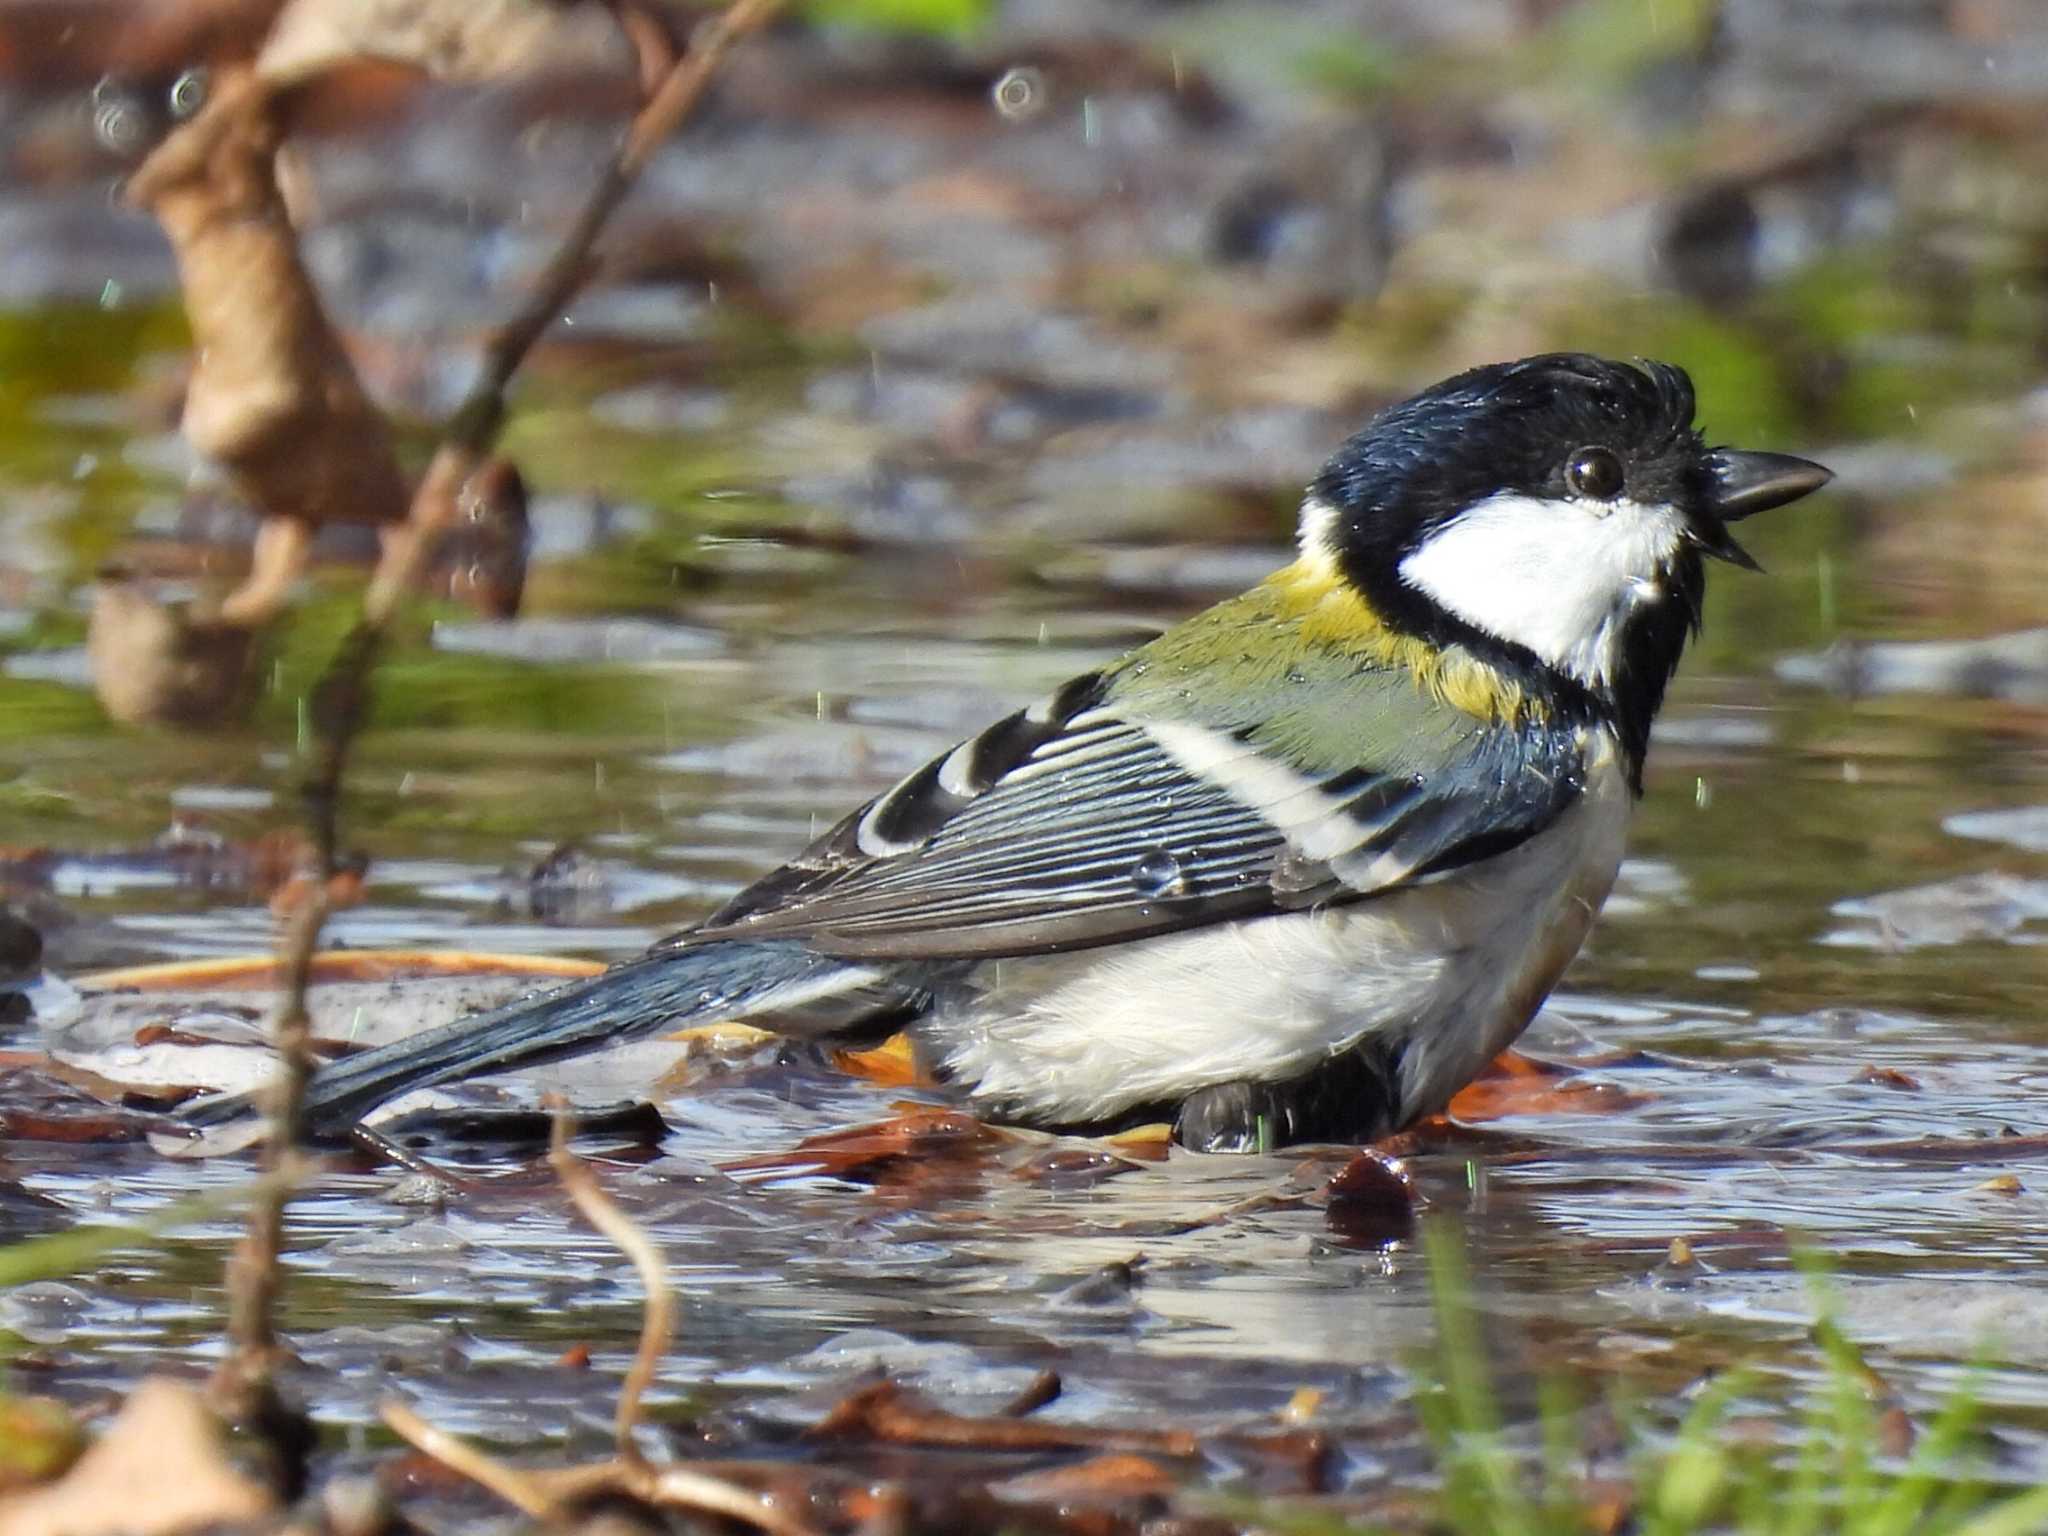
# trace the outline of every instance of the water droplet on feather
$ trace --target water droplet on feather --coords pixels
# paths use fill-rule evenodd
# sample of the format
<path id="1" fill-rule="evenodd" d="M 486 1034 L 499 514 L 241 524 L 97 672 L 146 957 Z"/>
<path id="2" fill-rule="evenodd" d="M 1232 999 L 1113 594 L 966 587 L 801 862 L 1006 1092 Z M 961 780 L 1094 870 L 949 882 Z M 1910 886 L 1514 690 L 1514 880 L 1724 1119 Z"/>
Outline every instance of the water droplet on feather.
<path id="1" fill-rule="evenodd" d="M 1186 874 L 1180 862 L 1173 854 L 1162 848 L 1148 851 L 1133 866 L 1130 873 L 1132 884 L 1142 893 L 1149 896 L 1166 896 L 1184 894 L 1187 888 Z"/>

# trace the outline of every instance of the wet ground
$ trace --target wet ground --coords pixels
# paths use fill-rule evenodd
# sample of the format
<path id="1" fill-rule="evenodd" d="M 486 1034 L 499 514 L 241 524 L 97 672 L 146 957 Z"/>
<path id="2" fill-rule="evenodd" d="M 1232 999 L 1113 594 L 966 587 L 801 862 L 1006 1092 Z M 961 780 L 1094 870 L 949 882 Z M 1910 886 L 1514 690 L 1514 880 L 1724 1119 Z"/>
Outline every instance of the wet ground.
<path id="1" fill-rule="evenodd" d="M 389 665 L 350 788 L 346 841 L 370 856 L 365 902 L 334 921 L 335 942 L 618 958 L 690 920 L 937 748 L 1282 561 L 1299 483 L 1374 403 L 1471 362 L 1561 345 L 1667 358 L 1694 370 L 1711 436 L 1816 456 L 1841 471 L 1828 494 L 1744 529 L 1768 576 L 1716 570 L 1706 628 L 1664 712 L 1627 868 L 1594 938 L 1523 1044 L 1580 1070 L 1567 1095 L 1437 1141 L 1410 1160 L 1423 1205 L 1462 1233 L 1505 1389 L 1550 1371 L 1660 1399 L 1736 1360 L 1795 1386 L 1815 1369 L 1794 1246 L 1826 1256 L 1847 1327 L 1910 1407 L 1950 1389 L 1973 1359 L 2010 1477 L 2048 1476 L 2048 345 L 2047 42 L 2030 7 L 1830 1 L 1791 21 L 1729 3 L 1711 36 L 1689 28 L 1710 9 L 1473 4 L 1135 6 L 1113 38 L 1057 6 L 1021 7 L 960 51 L 781 35 L 757 52 L 621 218 L 620 262 L 526 376 L 507 442 L 536 493 L 526 614 L 508 625 L 432 609 Z M 1295 1198 L 1318 1181 L 1301 1156 L 1195 1158 L 1051 1173 L 1026 1143 L 910 1160 L 861 1178 L 736 1176 L 723 1165 L 888 1113 L 903 1093 L 764 1052 L 661 1102 L 667 1136 L 617 1156 L 604 1178 L 667 1252 L 686 1312 L 657 1394 L 663 1421 L 715 1445 L 777 1444 L 877 1365 L 982 1412 L 1052 1364 L 1066 1388 L 1047 1416 L 1099 1423 L 1270 1424 L 1303 1387 L 1342 1448 L 1335 1484 L 1376 1489 L 1422 1469 L 1407 1402 L 1431 1313 L 1412 1231 Z M 281 630 L 248 722 L 199 735 L 113 727 L 82 683 L 85 594 L 107 558 L 203 572 L 249 530 L 173 434 L 182 337 L 168 260 L 147 221 L 112 207 L 78 83 L 13 76 L 0 269 L 0 827 L 10 899 L 42 929 L 52 972 L 264 949 L 276 933 L 252 846 L 294 821 L 305 691 L 346 619 L 359 571 L 337 558 Z M 406 1175 L 362 1163 L 323 1181 L 296 1208 L 289 1329 L 304 1390 L 340 1447 L 394 1389 L 439 1422 L 513 1444 L 601 1437 L 639 1317 L 630 1271 L 568 1211 L 529 1147 L 449 1153 L 481 1187 L 421 1206 Z M 320 212 L 308 248 L 380 399 L 423 423 L 460 393 L 477 335 L 571 209 L 613 119 L 511 90 L 431 90 L 304 146 Z M 217 1350 L 224 1223 L 0 1300 L 0 1323 L 51 1388 L 76 1397 Z M 136 1216 L 247 1168 L 167 1162 L 143 1146 L 16 1142 L 2 1164 L 14 1230 Z M 1036 108 L 1005 118 L 989 87 L 1017 64 L 1035 69 Z M 1217 1462 L 1216 1480 L 1290 1489 L 1289 1471 Z"/>

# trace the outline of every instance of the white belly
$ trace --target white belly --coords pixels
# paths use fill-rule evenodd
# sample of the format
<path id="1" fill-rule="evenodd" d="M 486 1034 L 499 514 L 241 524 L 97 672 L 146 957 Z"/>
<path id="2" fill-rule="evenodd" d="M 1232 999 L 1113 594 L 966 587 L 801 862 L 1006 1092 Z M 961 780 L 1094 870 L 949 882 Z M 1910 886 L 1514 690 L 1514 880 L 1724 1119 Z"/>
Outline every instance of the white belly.
<path id="1" fill-rule="evenodd" d="M 1619 869 L 1631 798 L 1620 767 L 1605 756 L 1590 767 L 1586 793 L 1554 826 L 1507 853 L 1430 882 L 1347 905 L 1250 919 L 1093 951 L 986 963 L 914 1028 L 925 1055 L 993 1112 L 1057 1123 L 1107 1119 L 1142 1104 L 1178 1100 L 1202 1088 L 1238 1080 L 1292 1080 L 1373 1036 L 1403 1042 L 1399 1085 L 1405 1119 L 1436 1111 L 1521 1031 L 1579 948 Z"/>

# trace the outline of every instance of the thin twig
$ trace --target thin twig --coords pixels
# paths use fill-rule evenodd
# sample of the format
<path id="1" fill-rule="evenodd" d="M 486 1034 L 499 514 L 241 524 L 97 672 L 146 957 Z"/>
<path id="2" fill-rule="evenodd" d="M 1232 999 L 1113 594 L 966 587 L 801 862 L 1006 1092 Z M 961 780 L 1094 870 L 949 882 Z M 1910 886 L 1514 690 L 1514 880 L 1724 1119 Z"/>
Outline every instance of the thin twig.
<path id="1" fill-rule="evenodd" d="M 401 1400 L 388 1399 L 377 1409 L 384 1423 L 417 1450 L 481 1486 L 536 1521 L 554 1524 L 577 1505 L 606 1496 L 623 1496 L 657 1507 L 692 1509 L 726 1516 L 777 1536 L 816 1536 L 812 1526 L 778 1509 L 769 1498 L 746 1487 L 691 1468 L 677 1466 L 655 1467 L 640 1461 L 615 1460 L 557 1469 L 521 1469 L 500 1461 L 457 1436 L 426 1421 Z"/>
<path id="2" fill-rule="evenodd" d="M 639 1275 L 646 1293 L 641 1334 L 632 1363 L 621 1387 L 615 1419 L 616 1450 L 621 1460 L 640 1461 L 634 1435 L 642 1416 L 642 1401 L 673 1336 L 674 1300 L 662 1254 L 636 1224 L 619 1209 L 567 1145 L 573 1119 L 567 1109 L 557 1105 L 549 1161 L 583 1217 L 627 1256 Z"/>
<path id="3" fill-rule="evenodd" d="M 495 444 L 503 422 L 506 391 L 513 376 L 541 335 L 554 323 L 592 274 L 592 249 L 613 212 L 633 186 L 654 152 L 697 107 L 729 50 L 773 19 L 787 0 L 736 0 L 727 10 L 698 27 L 684 56 L 675 62 L 636 115 L 618 149 L 552 258 L 534 281 L 527 298 L 487 342 L 478 379 L 451 418 L 442 441 L 416 491 L 407 521 L 386 531 L 383 550 L 366 597 L 358 681 L 366 678 L 386 625 L 402 599 L 422 578 L 444 530 L 455 521 L 460 490 Z M 337 695 L 361 695 L 363 688 L 336 688 Z"/>
<path id="4" fill-rule="evenodd" d="M 696 107 L 730 47 L 771 20 L 784 0 L 735 0 L 728 10 L 704 24 L 634 118 L 614 159 L 525 302 L 494 335 L 486 349 L 482 375 L 445 430 L 442 444 L 415 490 L 406 524 L 387 530 L 380 565 L 365 596 L 363 615 L 317 683 L 311 703 L 318 746 L 301 791 L 316 855 L 314 890 L 288 928 L 280 947 L 287 980 L 274 1027 L 280 1064 L 270 1096 L 271 1131 L 263 1158 L 268 1169 L 282 1168 L 301 1140 L 304 1088 L 311 1071 L 307 993 L 338 860 L 340 796 L 351 752 L 368 712 L 374 668 L 402 596 L 417 584 L 456 511 L 461 488 L 495 442 L 503 420 L 505 390 L 528 352 L 589 277 L 591 247 L 654 151 Z M 229 1270 L 231 1356 L 217 1379 L 224 1394 L 240 1407 L 275 1404 L 271 1370 L 277 1351 L 273 1319 L 286 1198 L 282 1191 L 259 1202 Z M 631 1434 L 660 1343 L 649 1356 L 649 1340 L 666 1341 L 667 1296 L 657 1257 L 650 1269 L 626 1237 L 592 1213 L 592 1220 L 640 1263 L 649 1291 L 649 1329 L 621 1398 L 619 1423 L 622 1455 L 630 1455 Z"/>
<path id="5" fill-rule="evenodd" d="M 778 1536 L 814 1536 L 813 1528 L 792 1516 L 779 1512 L 765 1495 L 687 1467 L 673 1465 L 646 1469 L 645 1479 L 636 1479 L 633 1491 L 647 1503 L 661 1507 L 691 1509 L 726 1515 Z"/>
<path id="6" fill-rule="evenodd" d="M 444 431 L 442 443 L 416 488 L 407 522 L 386 531 L 382 558 L 364 599 L 364 614 L 317 682 L 311 702 L 318 749 L 302 790 L 322 883 L 334 874 L 338 853 L 339 799 L 351 749 L 369 709 L 371 675 L 402 596 L 418 584 L 441 533 L 454 519 L 462 486 L 495 442 L 503 419 L 505 389 L 532 347 L 589 277 L 591 247 L 656 148 L 693 112 L 720 63 L 735 44 L 773 19 L 785 0 L 736 0 L 730 9 L 700 27 L 688 53 L 675 63 L 636 115 L 620 148 L 568 234 L 518 310 L 498 330 L 486 346 L 483 373 Z M 287 953 L 287 967 L 303 975 L 319 933 L 318 923 L 293 932 L 305 949 Z M 286 1010 L 303 1009 L 303 990 L 288 990 Z"/>
<path id="7" fill-rule="evenodd" d="M 328 911 L 325 884 L 317 887 L 294 915 L 286 937 L 287 987 L 274 1026 L 278 1065 L 267 1094 L 271 1131 L 264 1143 L 261 1162 L 267 1180 L 252 1206 L 244 1234 L 230 1260 L 226 1274 L 228 1355 L 214 1381 L 229 1417 L 242 1421 L 265 1417 L 276 1408 L 273 1373 L 279 1351 L 273 1324 L 286 1210 L 295 1185 L 292 1176 L 300 1144 L 304 1086 L 313 1068 L 306 994 L 314 944 Z"/>
<path id="8" fill-rule="evenodd" d="M 785 0 L 736 0 L 726 11 L 705 21 L 691 36 L 687 52 L 668 72 L 635 117 L 621 145 L 556 254 L 537 279 L 527 305 L 495 334 L 486 349 L 482 373 L 455 415 L 448 442 L 480 457 L 496 439 L 506 386 L 530 349 L 588 278 L 590 251 L 609 217 L 637 179 L 651 155 L 695 109 L 731 47 L 772 20 Z"/>
<path id="9" fill-rule="evenodd" d="M 386 1425 L 420 1452 L 483 1487 L 534 1520 L 551 1523 L 557 1519 L 560 1511 L 554 1499 L 537 1487 L 528 1475 L 473 1447 L 459 1437 L 426 1421 L 400 1400 L 389 1399 L 379 1405 L 379 1415 Z"/>
<path id="10" fill-rule="evenodd" d="M 483 1187 L 482 1181 L 462 1176 L 442 1167 L 404 1147 L 375 1127 L 360 1122 L 350 1127 L 348 1140 L 360 1150 L 419 1178 L 427 1179 L 444 1191 L 474 1191 Z"/>

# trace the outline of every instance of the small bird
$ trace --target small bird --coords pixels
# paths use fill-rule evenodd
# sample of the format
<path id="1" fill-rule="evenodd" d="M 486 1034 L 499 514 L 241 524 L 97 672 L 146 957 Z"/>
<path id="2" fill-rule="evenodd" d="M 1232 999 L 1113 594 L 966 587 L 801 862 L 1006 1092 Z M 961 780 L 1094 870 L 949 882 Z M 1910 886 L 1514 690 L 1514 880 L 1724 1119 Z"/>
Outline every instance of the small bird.
<path id="1" fill-rule="evenodd" d="M 906 777 L 699 924 L 599 977 L 319 1068 L 307 1095 L 311 1125 L 333 1130 L 402 1090 L 541 1062 L 678 1027 L 739 1018 L 806 1040 L 848 1041 L 906 1029 L 922 1069 L 990 1118 L 1049 1128 L 1100 1128 L 1168 1118 L 1184 1147 L 1232 1152 L 1308 1140 L 1374 1140 L 1440 1109 L 1522 1031 L 1581 945 L 1616 876 L 1657 708 L 1702 610 L 1705 557 L 1758 570 L 1728 525 L 1815 492 L 1832 474 L 1800 457 L 1708 447 L 1693 424 L 1695 391 L 1679 367 L 1555 353 L 1470 370 L 1382 411 L 1336 451 L 1306 492 L 1295 560 L 1262 582 L 994 724 Z M 229 1118 L 246 1103 L 217 1097 L 190 1108 L 200 1122 Z"/>

